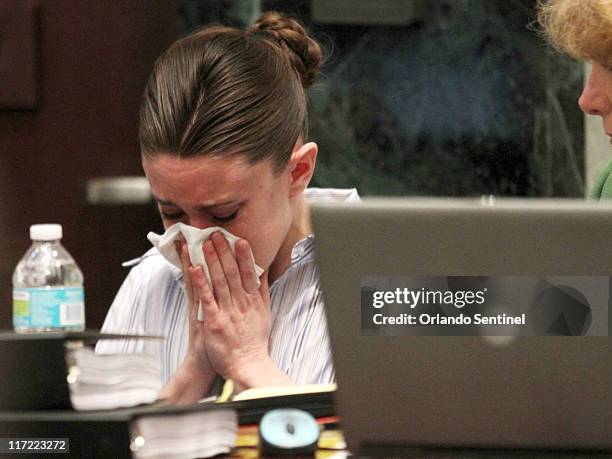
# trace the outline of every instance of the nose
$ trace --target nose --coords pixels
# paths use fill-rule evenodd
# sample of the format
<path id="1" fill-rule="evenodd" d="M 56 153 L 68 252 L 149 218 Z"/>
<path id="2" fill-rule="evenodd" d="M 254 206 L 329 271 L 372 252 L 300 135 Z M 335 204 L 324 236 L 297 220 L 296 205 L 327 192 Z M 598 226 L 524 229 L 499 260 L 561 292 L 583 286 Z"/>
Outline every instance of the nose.
<path id="1" fill-rule="evenodd" d="M 582 93 L 578 101 L 578 103 L 583 112 L 592 115 L 605 116 L 609 114 L 612 109 L 612 104 L 610 90 L 606 91 L 605 81 L 603 80 L 604 76 L 600 70 L 598 64 L 593 64 L 593 68 L 592 68 Z"/>
<path id="2" fill-rule="evenodd" d="M 204 216 L 198 215 L 189 215 L 188 213 L 185 223 L 189 225 L 200 229 L 204 229 L 212 225 L 209 219 L 202 217 Z"/>

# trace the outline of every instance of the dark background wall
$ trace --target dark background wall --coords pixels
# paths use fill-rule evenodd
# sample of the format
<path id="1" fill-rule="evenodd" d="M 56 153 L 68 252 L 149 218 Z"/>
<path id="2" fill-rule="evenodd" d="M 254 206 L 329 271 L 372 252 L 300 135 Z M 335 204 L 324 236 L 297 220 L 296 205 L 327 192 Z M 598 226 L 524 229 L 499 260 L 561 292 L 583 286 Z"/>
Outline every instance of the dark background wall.
<path id="1" fill-rule="evenodd" d="M 85 279 L 87 326 L 98 328 L 127 270 L 120 266 L 121 261 L 140 255 L 148 246 L 145 232 L 156 228 L 158 218 L 150 206 L 104 207 L 87 205 L 84 198 L 84 186 L 87 180 L 101 176 L 142 174 L 137 144 L 137 120 L 140 95 L 155 58 L 176 37 L 178 9 L 176 1 L 126 0 L 0 0 L 0 162 L 0 316 L 0 328 L 11 328 L 11 277 L 14 267 L 29 245 L 29 226 L 34 223 L 56 222 L 64 225 L 64 243 L 84 272 Z M 20 107 L 19 96 L 28 74 L 23 65 L 35 65 L 34 92 Z M 23 78 L 13 78 L 15 73 Z"/>

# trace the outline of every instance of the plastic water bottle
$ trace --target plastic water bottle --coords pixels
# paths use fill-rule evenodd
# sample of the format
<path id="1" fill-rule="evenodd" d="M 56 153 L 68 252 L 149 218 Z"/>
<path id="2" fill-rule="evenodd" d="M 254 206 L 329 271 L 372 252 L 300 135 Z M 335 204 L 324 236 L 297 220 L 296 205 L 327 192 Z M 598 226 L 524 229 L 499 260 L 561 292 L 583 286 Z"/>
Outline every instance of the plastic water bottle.
<path id="1" fill-rule="evenodd" d="M 62 226 L 58 224 L 39 224 L 30 226 L 30 237 L 33 243 L 18 264 L 13 274 L 13 326 L 16 333 L 51 331 L 79 331 L 85 329 L 83 277 L 82 273 L 72 257 L 61 243 L 62 233 Z"/>

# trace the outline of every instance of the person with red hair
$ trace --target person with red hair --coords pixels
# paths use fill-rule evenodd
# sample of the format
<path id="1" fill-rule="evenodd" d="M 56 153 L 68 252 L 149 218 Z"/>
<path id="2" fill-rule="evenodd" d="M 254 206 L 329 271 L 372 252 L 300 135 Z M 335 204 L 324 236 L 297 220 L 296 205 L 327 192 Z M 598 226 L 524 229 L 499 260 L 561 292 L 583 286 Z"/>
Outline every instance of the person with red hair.
<path id="1" fill-rule="evenodd" d="M 601 117 L 604 131 L 612 144 L 612 0 L 544 0 L 538 4 L 538 18 L 547 39 L 552 46 L 574 58 L 586 60 L 591 63 L 591 69 L 585 86 L 578 102 L 581 109 L 587 114 Z M 590 195 L 592 199 L 612 198 L 612 159 L 599 175 Z"/>

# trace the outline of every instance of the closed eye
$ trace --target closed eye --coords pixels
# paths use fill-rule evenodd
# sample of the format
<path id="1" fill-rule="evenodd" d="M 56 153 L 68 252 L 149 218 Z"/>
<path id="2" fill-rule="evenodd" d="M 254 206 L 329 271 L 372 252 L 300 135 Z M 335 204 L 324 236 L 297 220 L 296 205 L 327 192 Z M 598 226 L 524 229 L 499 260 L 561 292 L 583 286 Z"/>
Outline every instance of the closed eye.
<path id="1" fill-rule="evenodd" d="M 220 223 L 226 223 L 231 221 L 235 219 L 238 213 L 238 209 L 232 213 L 227 215 L 215 215 L 211 214 L 212 218 L 216 221 Z"/>
<path id="2" fill-rule="evenodd" d="M 182 217 L 183 213 L 179 212 L 180 213 L 168 213 L 161 210 L 160 211 L 160 215 L 163 220 L 171 221 L 179 219 Z"/>

